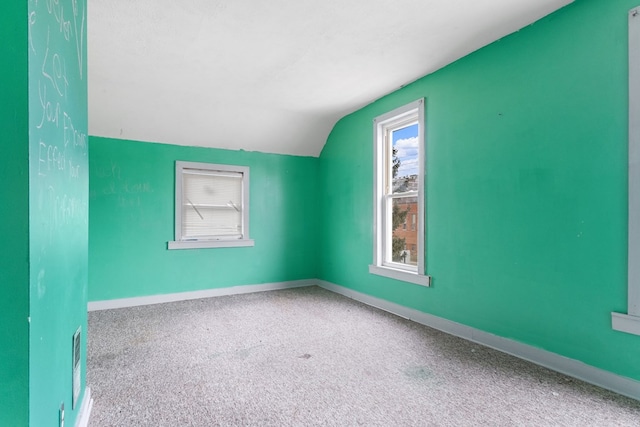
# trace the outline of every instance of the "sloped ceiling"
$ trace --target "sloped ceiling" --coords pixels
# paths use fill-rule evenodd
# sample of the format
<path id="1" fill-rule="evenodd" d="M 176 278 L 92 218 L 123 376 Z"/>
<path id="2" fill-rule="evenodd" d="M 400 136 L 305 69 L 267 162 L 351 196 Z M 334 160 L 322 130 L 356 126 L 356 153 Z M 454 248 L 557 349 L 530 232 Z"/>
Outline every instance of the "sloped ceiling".
<path id="1" fill-rule="evenodd" d="M 221 0 L 88 0 L 89 131 L 91 135 L 143 141 L 301 155 L 318 156 L 334 124 L 343 116 L 510 33 L 514 32 L 565 5 L 573 0 Z"/>

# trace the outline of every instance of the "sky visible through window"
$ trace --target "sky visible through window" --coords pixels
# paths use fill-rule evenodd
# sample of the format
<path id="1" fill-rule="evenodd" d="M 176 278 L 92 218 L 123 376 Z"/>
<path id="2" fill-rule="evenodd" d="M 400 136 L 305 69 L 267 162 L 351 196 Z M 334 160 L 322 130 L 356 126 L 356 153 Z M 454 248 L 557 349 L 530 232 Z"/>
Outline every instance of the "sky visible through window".
<path id="1" fill-rule="evenodd" d="M 393 131 L 392 141 L 393 147 L 397 149 L 397 156 L 400 161 L 400 166 L 397 175 L 398 178 L 418 174 L 418 136 L 419 126 L 418 123 Z"/>

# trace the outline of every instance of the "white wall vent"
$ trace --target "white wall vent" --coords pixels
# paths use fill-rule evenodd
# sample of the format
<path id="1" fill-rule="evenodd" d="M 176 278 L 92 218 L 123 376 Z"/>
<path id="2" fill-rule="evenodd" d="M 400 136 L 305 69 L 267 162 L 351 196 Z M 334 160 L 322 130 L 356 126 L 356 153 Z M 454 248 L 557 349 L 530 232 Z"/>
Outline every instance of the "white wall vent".
<path id="1" fill-rule="evenodd" d="M 72 382 L 72 409 L 76 409 L 77 402 L 80 394 L 81 384 L 81 327 L 79 327 L 73 336 L 73 352 L 72 356 L 73 366 L 72 373 L 73 377 Z"/>

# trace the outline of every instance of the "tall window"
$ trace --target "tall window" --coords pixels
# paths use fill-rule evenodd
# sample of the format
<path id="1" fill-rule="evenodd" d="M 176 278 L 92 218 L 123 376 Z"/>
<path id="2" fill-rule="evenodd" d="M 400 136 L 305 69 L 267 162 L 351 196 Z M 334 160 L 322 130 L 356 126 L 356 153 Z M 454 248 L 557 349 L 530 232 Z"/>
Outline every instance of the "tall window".
<path id="1" fill-rule="evenodd" d="M 429 277 L 425 276 L 424 177 L 425 158 L 424 129 L 424 100 L 421 99 L 383 115 L 374 120 L 374 225 L 374 261 L 369 269 L 371 273 L 428 286 L 430 282 Z M 406 226 L 409 214 L 411 219 L 411 227 Z"/>
<path id="2" fill-rule="evenodd" d="M 175 241 L 169 243 L 169 249 L 240 246 L 253 246 L 253 241 L 249 239 L 249 167 L 201 163 L 183 162 L 177 161 L 176 166 L 175 233 Z"/>

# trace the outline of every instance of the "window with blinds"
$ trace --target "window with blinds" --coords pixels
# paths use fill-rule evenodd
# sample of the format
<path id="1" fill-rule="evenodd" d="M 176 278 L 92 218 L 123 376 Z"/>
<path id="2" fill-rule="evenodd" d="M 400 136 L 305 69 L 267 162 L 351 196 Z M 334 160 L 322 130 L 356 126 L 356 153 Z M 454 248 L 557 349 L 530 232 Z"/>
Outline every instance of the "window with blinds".
<path id="1" fill-rule="evenodd" d="M 248 203 L 249 167 L 187 162 L 176 162 L 176 209 L 175 242 L 169 242 L 169 249 L 208 247 L 243 246 L 252 246 L 254 242 L 249 239 Z"/>

